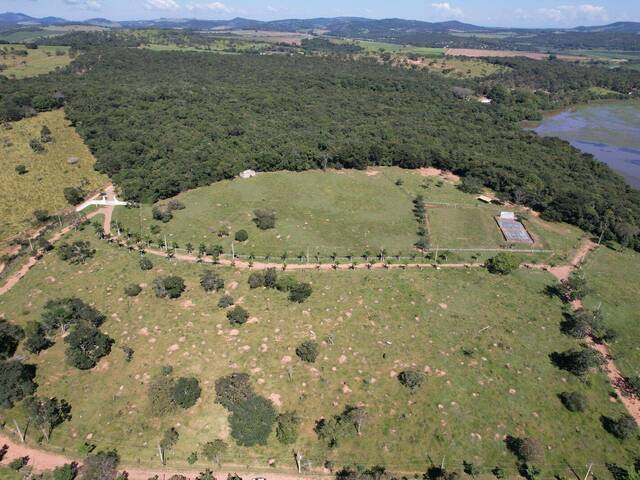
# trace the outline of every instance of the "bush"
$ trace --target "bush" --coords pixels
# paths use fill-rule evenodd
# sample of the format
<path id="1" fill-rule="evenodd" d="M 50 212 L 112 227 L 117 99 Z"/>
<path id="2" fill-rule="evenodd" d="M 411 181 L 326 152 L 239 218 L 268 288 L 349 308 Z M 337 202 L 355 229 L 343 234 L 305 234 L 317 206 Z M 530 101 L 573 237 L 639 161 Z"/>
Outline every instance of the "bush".
<path id="1" fill-rule="evenodd" d="M 45 149 L 41 142 L 36 139 L 32 139 L 29 141 L 29 145 L 32 151 L 36 153 L 41 153 L 45 151 Z"/>
<path id="2" fill-rule="evenodd" d="M 249 447 L 257 445 L 265 445 L 275 423 L 277 414 L 271 402 L 265 398 L 260 396 L 255 396 L 241 402 L 236 405 L 230 418 L 229 423 L 231 430 L 231 435 L 239 445 Z"/>
<path id="3" fill-rule="evenodd" d="M 28 171 L 25 165 L 23 164 L 18 164 L 17 166 L 16 164 L 15 170 L 19 175 L 23 175 L 27 173 Z"/>
<path id="4" fill-rule="evenodd" d="M 10 462 L 9 462 L 7 466 L 11 469 L 17 471 L 21 470 L 24 467 L 28 464 L 29 459 L 28 455 L 24 457 L 20 457 L 16 458 Z"/>
<path id="5" fill-rule="evenodd" d="M 207 442 L 203 445 L 201 453 L 208 461 L 214 462 L 218 464 L 220 463 L 220 458 L 226 451 L 228 448 L 228 446 L 223 440 L 217 439 L 213 441 Z"/>
<path id="6" fill-rule="evenodd" d="M 124 292 L 127 296 L 131 297 L 135 297 L 139 295 L 142 291 L 142 287 L 138 284 L 133 283 L 128 285 L 124 288 Z"/>
<path id="7" fill-rule="evenodd" d="M 254 217 L 253 221 L 259 229 L 264 230 L 273 229 L 275 226 L 276 216 L 274 210 L 264 209 L 258 209 L 254 211 Z"/>
<path id="8" fill-rule="evenodd" d="M 219 378 L 215 383 L 216 401 L 225 407 L 228 411 L 233 411 L 237 404 L 255 396 L 255 394 L 250 384 L 250 380 L 249 375 L 242 373 L 234 373 L 227 376 Z"/>
<path id="9" fill-rule="evenodd" d="M 223 278 L 218 274 L 212 271 L 206 271 L 201 275 L 200 280 L 201 287 L 207 292 L 223 290 L 225 284 Z"/>
<path id="10" fill-rule="evenodd" d="M 58 255 L 62 260 L 74 265 L 82 264 L 95 255 L 96 250 L 91 248 L 90 242 L 86 241 L 76 241 L 71 244 L 63 243 L 58 247 Z"/>
<path id="11" fill-rule="evenodd" d="M 82 370 L 86 370 L 95 367 L 99 360 L 110 353 L 113 340 L 93 326 L 85 323 L 82 323 L 75 327 L 72 331 L 64 340 L 67 345 L 65 353 L 67 361 L 70 365 Z"/>
<path id="12" fill-rule="evenodd" d="M 236 306 L 232 310 L 227 311 L 227 317 L 231 325 L 238 326 L 242 325 L 247 322 L 249 317 L 249 313 L 245 309 L 240 306 Z"/>
<path id="13" fill-rule="evenodd" d="M 164 223 L 168 223 L 173 217 L 171 211 L 168 207 L 162 206 L 154 206 L 152 209 L 152 216 L 154 220 L 158 220 Z"/>
<path id="14" fill-rule="evenodd" d="M 175 382 L 174 391 L 174 397 L 176 404 L 185 409 L 189 408 L 194 405 L 200 396 L 201 392 L 201 388 L 197 379 L 193 377 L 181 377 Z"/>
<path id="15" fill-rule="evenodd" d="M 61 466 L 57 467 L 53 470 L 53 480 L 73 480 L 76 478 L 78 471 L 77 464 L 73 463 L 69 464 L 65 464 Z"/>
<path id="16" fill-rule="evenodd" d="M 277 277 L 276 286 L 277 290 L 283 292 L 287 292 L 291 291 L 294 287 L 298 285 L 297 281 L 294 277 L 287 275 Z"/>
<path id="17" fill-rule="evenodd" d="M 186 208 L 184 204 L 178 200 L 174 199 L 173 199 L 168 202 L 167 207 L 168 209 L 172 211 L 177 210 L 182 210 Z"/>
<path id="18" fill-rule="evenodd" d="M 46 210 L 42 209 L 38 209 L 33 212 L 33 214 L 35 218 L 38 223 L 43 223 L 47 222 L 50 218 L 49 212 Z"/>
<path id="19" fill-rule="evenodd" d="M 229 295 L 222 295 L 217 304 L 219 308 L 225 309 L 233 305 L 234 305 L 234 298 Z"/>
<path id="20" fill-rule="evenodd" d="M 248 283 L 251 289 L 260 288 L 258 287 L 263 287 L 265 283 L 265 277 L 263 272 L 252 272 L 249 277 L 248 279 Z"/>
<path id="21" fill-rule="evenodd" d="M 63 191 L 64 196 L 68 203 L 74 206 L 78 205 L 84 201 L 84 192 L 80 188 L 76 187 L 66 187 Z"/>
<path id="22" fill-rule="evenodd" d="M 244 242 L 248 240 L 249 236 L 247 231 L 245 230 L 240 230 L 235 233 L 235 240 L 239 242 Z"/>
<path id="23" fill-rule="evenodd" d="M 399 382 L 404 386 L 413 390 L 419 388 L 425 380 L 425 375 L 421 372 L 414 370 L 406 370 L 399 373 L 398 378 Z"/>
<path id="24" fill-rule="evenodd" d="M 289 300 L 293 302 L 299 303 L 303 303 L 312 293 L 312 288 L 310 284 L 301 282 L 295 285 L 289 292 Z"/>
<path id="25" fill-rule="evenodd" d="M 284 445 L 294 444 L 297 439 L 299 434 L 299 426 L 300 420 L 294 412 L 286 412 L 277 416 L 276 436 L 279 442 Z"/>
<path id="26" fill-rule="evenodd" d="M 534 438 L 524 438 L 522 439 L 508 436 L 506 442 L 508 447 L 518 458 L 520 460 L 525 463 L 541 464 L 544 460 L 544 447 L 541 442 Z"/>
<path id="27" fill-rule="evenodd" d="M 42 325 L 48 333 L 57 329 L 65 331 L 72 326 L 86 323 L 95 327 L 99 327 L 104 322 L 106 318 L 104 314 L 77 298 L 71 297 L 56 299 L 49 300 L 45 305 L 42 315 Z"/>
<path id="28" fill-rule="evenodd" d="M 278 277 L 277 272 L 275 268 L 269 268 L 265 270 L 264 275 L 264 285 L 266 288 L 270 288 L 272 289 L 277 287 L 277 283 Z"/>
<path id="29" fill-rule="evenodd" d="M 88 457 L 84 460 L 80 475 L 81 480 L 113 480 L 117 474 L 117 468 L 119 464 L 120 458 L 118 454 L 114 449 L 110 451 L 102 451 Z"/>
<path id="30" fill-rule="evenodd" d="M 319 346 L 317 342 L 311 341 L 305 341 L 299 345 L 296 349 L 296 355 L 302 360 L 308 363 L 314 363 L 316 360 L 319 353 Z"/>
<path id="31" fill-rule="evenodd" d="M 155 416 L 163 416 L 174 413 L 177 407 L 175 396 L 175 382 L 169 374 L 160 374 L 153 377 L 150 382 L 148 390 L 149 408 L 151 414 Z"/>
<path id="32" fill-rule="evenodd" d="M 520 260 L 515 256 L 510 254 L 504 253 L 500 253 L 495 256 L 487 261 L 486 266 L 487 270 L 491 273 L 506 275 L 518 269 L 520 265 Z"/>
<path id="33" fill-rule="evenodd" d="M 186 288 L 184 281 L 180 276 L 170 276 L 168 277 L 159 277 L 153 281 L 153 288 L 157 297 L 162 298 L 167 297 L 171 299 L 175 299 L 180 297 Z"/>
<path id="34" fill-rule="evenodd" d="M 481 193 L 481 192 L 484 187 L 482 180 L 476 177 L 470 176 L 465 176 L 460 183 L 458 187 L 462 192 L 472 194 L 477 194 Z"/>
<path id="35" fill-rule="evenodd" d="M 574 350 L 570 350 L 563 352 L 555 352 L 550 355 L 552 362 L 559 368 L 568 371 L 577 376 L 585 375 L 590 369 L 598 367 L 602 364 L 603 360 L 601 355 L 597 352 L 589 348 L 584 348 L 578 351 Z"/>
<path id="36" fill-rule="evenodd" d="M 53 345 L 53 343 L 47 337 L 45 329 L 41 323 L 36 321 L 29 321 L 26 326 L 26 337 L 23 346 L 29 353 L 37 354 Z"/>
<path id="37" fill-rule="evenodd" d="M 563 392 L 559 394 L 560 400 L 567 409 L 572 412 L 583 412 L 587 407 L 587 401 L 585 396 L 577 392 Z"/>
<path id="38" fill-rule="evenodd" d="M 141 269 L 141 270 L 146 271 L 153 269 L 153 263 L 148 257 L 144 256 L 140 258 L 139 265 Z"/>
<path id="39" fill-rule="evenodd" d="M 638 430 L 638 427 L 633 417 L 625 414 L 620 417 L 616 420 L 608 417 L 602 417 L 601 419 L 604 429 L 620 440 L 624 440 L 636 435 Z"/>

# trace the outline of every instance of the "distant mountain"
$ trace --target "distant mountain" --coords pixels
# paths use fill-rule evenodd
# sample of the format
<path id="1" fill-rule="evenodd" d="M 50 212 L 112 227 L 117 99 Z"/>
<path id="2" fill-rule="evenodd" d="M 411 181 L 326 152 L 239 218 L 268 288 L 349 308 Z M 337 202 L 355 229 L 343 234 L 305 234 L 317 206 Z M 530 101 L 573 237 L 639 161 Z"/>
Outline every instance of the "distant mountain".
<path id="1" fill-rule="evenodd" d="M 456 21 L 431 22 L 394 18 L 377 20 L 359 17 L 345 17 L 298 19 L 287 19 L 271 21 L 261 21 L 238 17 L 230 20 L 209 20 L 182 18 L 162 18 L 150 20 L 115 21 L 104 18 L 94 18 L 83 21 L 71 21 L 56 17 L 35 18 L 25 14 L 7 12 L 0 15 L 0 24 L 3 28 L 36 26 L 40 27 L 53 25 L 76 24 L 92 25 L 113 28 L 175 28 L 204 30 L 215 29 L 253 29 L 294 32 L 295 31 L 326 30 L 335 35 L 378 38 L 382 37 L 404 36 L 414 34 L 460 32 L 475 33 L 503 31 L 508 29 L 484 27 Z M 571 29 L 553 29 L 555 31 L 628 33 L 640 33 L 640 22 L 617 22 L 608 25 L 598 26 L 582 26 Z M 539 32 L 551 29 L 514 29 L 520 32 Z"/>
<path id="2" fill-rule="evenodd" d="M 640 22 L 617 22 L 606 25 L 600 26 L 583 26 L 577 27 L 572 31 L 587 32 L 598 32 L 621 33 L 640 33 Z"/>

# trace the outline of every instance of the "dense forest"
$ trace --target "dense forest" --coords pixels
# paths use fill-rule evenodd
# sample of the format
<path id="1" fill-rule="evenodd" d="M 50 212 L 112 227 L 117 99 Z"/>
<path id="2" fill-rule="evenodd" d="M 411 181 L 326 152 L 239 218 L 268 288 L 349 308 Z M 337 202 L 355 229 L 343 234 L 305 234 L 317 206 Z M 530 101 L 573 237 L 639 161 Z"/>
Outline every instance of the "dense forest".
<path id="1" fill-rule="evenodd" d="M 567 221 L 606 237 L 624 239 L 639 248 L 640 192 L 632 189 L 608 167 L 557 139 L 541 138 L 522 130 L 515 121 L 536 109 L 541 98 L 546 98 L 547 106 L 566 100 L 572 94 L 609 81 L 610 71 L 593 67 L 597 73 L 581 82 L 554 83 L 540 78 L 533 65 L 549 67 L 552 77 L 562 74 L 564 66 L 556 67 L 554 62 L 511 64 L 522 83 L 544 82 L 550 91 L 541 93 L 507 91 L 492 107 L 456 97 L 451 89 L 455 84 L 440 75 L 338 57 L 219 55 L 191 52 L 157 52 L 126 48 L 96 48 L 80 56 L 67 71 L 17 82 L 0 80 L 0 119 L 15 120 L 36 110 L 46 110 L 64 104 L 66 112 L 97 158 L 97 169 L 110 175 L 130 200 L 155 200 L 235 175 L 247 167 L 263 171 L 284 169 L 297 170 L 328 167 L 363 168 L 372 164 L 413 168 L 433 165 L 476 178 L 508 199 L 528 204 L 550 219 Z M 640 87 L 640 73 L 619 88 Z M 464 86 L 480 89 L 494 87 L 468 82 Z M 517 105 L 526 105 L 525 112 L 513 114 Z M 508 85 L 507 76 L 499 81 Z"/>

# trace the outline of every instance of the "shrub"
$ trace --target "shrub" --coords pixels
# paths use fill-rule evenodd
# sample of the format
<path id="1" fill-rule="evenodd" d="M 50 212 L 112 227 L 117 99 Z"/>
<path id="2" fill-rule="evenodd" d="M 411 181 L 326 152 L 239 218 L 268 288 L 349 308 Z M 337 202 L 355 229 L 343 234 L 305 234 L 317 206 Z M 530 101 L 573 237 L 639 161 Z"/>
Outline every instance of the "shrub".
<path id="1" fill-rule="evenodd" d="M 264 286 L 267 288 L 276 288 L 277 284 L 278 277 L 277 272 L 275 268 L 269 268 L 265 270 L 264 275 Z"/>
<path id="2" fill-rule="evenodd" d="M 214 462 L 218 465 L 220 462 L 220 457 L 225 453 L 229 446 L 223 440 L 217 439 L 213 441 L 207 442 L 203 445 L 201 453 L 208 461 Z"/>
<path id="3" fill-rule="evenodd" d="M 75 327 L 72 331 L 64 340 L 67 345 L 65 353 L 67 361 L 70 365 L 82 370 L 86 370 L 94 367 L 102 357 L 110 353 L 113 340 L 93 326 L 85 323 L 82 323 Z"/>
<path id="4" fill-rule="evenodd" d="M 242 325 L 247 322 L 249 317 L 249 313 L 245 309 L 240 306 L 236 306 L 232 310 L 227 311 L 227 317 L 231 325 L 237 326 Z"/>
<path id="5" fill-rule="evenodd" d="M 147 257 L 143 255 L 140 259 L 139 264 L 141 270 L 146 271 L 153 269 L 153 264 L 151 260 Z"/>
<path id="6" fill-rule="evenodd" d="M 36 367 L 33 365 L 26 365 L 17 360 L 0 361 L 0 407 L 5 408 L 12 408 L 15 402 L 19 401 L 35 392 L 37 385 L 34 381 L 36 374 Z"/>
<path id="7" fill-rule="evenodd" d="M 23 175 L 27 173 L 28 172 L 27 167 L 23 164 L 18 164 L 17 166 L 16 164 L 15 170 L 19 175 Z"/>
<path id="8" fill-rule="evenodd" d="M 138 296 L 141 293 L 142 289 L 140 285 L 138 284 L 133 283 L 128 285 L 124 288 L 124 292 L 127 296 L 132 297 Z"/>
<path id="9" fill-rule="evenodd" d="M 174 391 L 174 398 L 176 403 L 181 407 L 185 409 L 189 408 L 194 405 L 200 396 L 201 392 L 201 388 L 197 379 L 193 377 L 181 377 L 175 382 Z"/>
<path id="10" fill-rule="evenodd" d="M 218 274 L 212 271 L 206 271 L 201 275 L 200 280 L 201 287 L 207 292 L 223 290 L 225 284 L 223 278 Z"/>
<path id="11" fill-rule="evenodd" d="M 45 149 L 41 142 L 36 139 L 32 139 L 29 141 L 29 145 L 32 151 L 36 153 L 41 153 L 45 151 Z"/>
<path id="12" fill-rule="evenodd" d="M 13 356 L 17 348 L 19 343 L 25 336 L 24 330 L 19 326 L 11 323 L 3 319 L 0 319 L 0 360 L 4 360 Z"/>
<path id="13" fill-rule="evenodd" d="M 63 191 L 64 196 L 68 203 L 73 206 L 78 205 L 83 202 L 85 193 L 78 187 L 65 187 Z"/>
<path id="14" fill-rule="evenodd" d="M 175 383 L 172 377 L 168 374 L 161 374 L 153 377 L 149 383 L 148 394 L 149 405 L 150 413 L 155 416 L 163 416 L 175 412 L 177 406 L 175 398 Z"/>
<path id="15" fill-rule="evenodd" d="M 198 453 L 194 451 L 188 456 L 186 460 L 189 465 L 191 465 L 195 464 L 198 460 Z"/>
<path id="16" fill-rule="evenodd" d="M 317 342 L 311 341 L 305 341 L 299 345 L 296 349 L 296 355 L 302 360 L 308 363 L 314 363 L 316 360 L 319 353 L 319 346 Z"/>
<path id="17" fill-rule="evenodd" d="M 225 309 L 233 305 L 234 305 L 234 298 L 229 295 L 222 295 L 217 304 L 219 308 Z"/>
<path id="18" fill-rule="evenodd" d="M 540 463 L 544 461 L 544 447 L 541 442 L 534 438 L 524 438 L 522 439 L 508 436 L 506 442 L 509 449 L 524 463 Z"/>
<path id="19" fill-rule="evenodd" d="M 293 302 L 299 303 L 303 303 L 312 293 L 312 288 L 310 284 L 301 282 L 294 286 L 289 292 L 289 300 Z"/>
<path id="20" fill-rule="evenodd" d="M 173 199 L 168 202 L 167 207 L 168 209 L 172 211 L 177 210 L 182 210 L 186 208 L 184 204 L 178 200 L 174 199 Z"/>
<path id="21" fill-rule="evenodd" d="M 425 375 L 421 372 L 414 370 L 407 370 L 400 372 L 397 378 L 402 385 L 413 390 L 419 388 L 425 380 Z"/>
<path id="22" fill-rule="evenodd" d="M 271 402 L 266 398 L 259 396 L 254 396 L 241 402 L 236 405 L 229 420 L 231 431 L 231 435 L 239 445 L 250 447 L 256 445 L 265 445 L 275 423 L 277 414 Z"/>
<path id="23" fill-rule="evenodd" d="M 11 469 L 17 471 L 21 470 L 24 467 L 28 464 L 29 459 L 28 455 L 24 457 L 20 457 L 16 458 L 10 462 L 9 462 L 7 466 Z"/>
<path id="24" fill-rule="evenodd" d="M 52 133 L 48 126 L 47 125 L 43 125 L 40 132 L 40 141 L 43 143 L 48 143 L 52 141 Z"/>
<path id="25" fill-rule="evenodd" d="M 491 273 L 506 275 L 518 269 L 520 264 L 520 260 L 515 256 L 510 254 L 504 253 L 498 253 L 497 255 L 487 261 L 486 266 L 487 270 Z"/>
<path id="26" fill-rule="evenodd" d="M 620 417 L 616 420 L 608 417 L 602 417 L 601 419 L 604 429 L 620 440 L 624 440 L 630 438 L 636 434 L 638 430 L 638 427 L 633 417 L 625 414 Z"/>
<path id="27" fill-rule="evenodd" d="M 277 277 L 276 287 L 278 291 L 285 292 L 290 292 L 298 283 L 294 277 L 287 275 Z"/>
<path id="28" fill-rule="evenodd" d="M 258 209 L 254 211 L 254 217 L 253 221 L 259 229 L 264 230 L 271 229 L 275 227 L 276 216 L 274 210 L 264 209 Z"/>
<path id="29" fill-rule="evenodd" d="M 152 216 L 154 220 L 160 221 L 164 223 L 168 223 L 173 217 L 171 211 L 168 207 L 162 206 L 154 206 L 152 209 Z"/>
<path id="30" fill-rule="evenodd" d="M 247 231 L 245 230 L 240 230 L 235 233 L 235 240 L 239 242 L 244 242 L 248 240 L 249 236 Z"/>
<path id="31" fill-rule="evenodd" d="M 577 376 L 585 375 L 590 369 L 598 367 L 602 364 L 603 360 L 601 355 L 597 352 L 589 348 L 584 348 L 578 351 L 574 350 L 570 350 L 558 353 L 559 352 L 552 353 L 550 357 L 553 363 L 559 368 L 570 372 Z"/>
<path id="32" fill-rule="evenodd" d="M 276 437 L 280 443 L 286 445 L 292 444 L 297 440 L 299 432 L 299 426 L 300 420 L 294 412 L 286 412 L 277 416 Z"/>
<path id="33" fill-rule="evenodd" d="M 113 480 L 117 474 L 117 469 L 120 459 L 119 454 L 114 450 L 109 451 L 102 451 L 88 457 L 84 460 L 80 475 L 81 480 Z"/>
<path id="34" fill-rule="evenodd" d="M 184 281 L 180 276 L 170 276 L 168 277 L 159 277 L 153 281 L 153 288 L 157 297 L 162 298 L 167 297 L 171 299 L 179 298 L 185 290 L 186 288 Z"/>
<path id="35" fill-rule="evenodd" d="M 46 331 L 50 332 L 56 329 L 61 329 L 64 333 L 70 326 L 86 323 L 98 328 L 104 322 L 106 318 L 104 314 L 77 298 L 71 297 L 66 298 L 56 299 L 49 300 L 45 305 L 42 315 L 42 324 Z"/>
<path id="36" fill-rule="evenodd" d="M 43 223 L 47 222 L 50 218 L 49 212 L 47 210 L 43 209 L 38 209 L 33 212 L 33 214 L 35 218 L 38 223 Z"/>
<path id="37" fill-rule="evenodd" d="M 250 384 L 250 380 L 249 375 L 242 373 L 234 373 L 227 376 L 219 378 L 215 383 L 216 401 L 222 405 L 228 410 L 233 411 L 236 405 L 246 400 L 255 396 L 255 394 Z"/>
<path id="38" fill-rule="evenodd" d="M 76 241 L 71 244 L 63 243 L 58 247 L 58 255 L 62 260 L 74 265 L 82 264 L 95 255 L 96 250 L 91 248 L 90 242 L 86 241 Z"/>
<path id="39" fill-rule="evenodd" d="M 77 464 L 73 463 L 65 464 L 61 466 L 57 467 L 53 470 L 53 480 L 73 480 L 77 477 L 78 469 Z"/>
<path id="40" fill-rule="evenodd" d="M 251 289 L 260 288 L 258 287 L 263 287 L 265 283 L 265 277 L 263 272 L 252 272 L 249 277 L 248 279 L 248 283 Z"/>
<path id="41" fill-rule="evenodd" d="M 586 409 L 587 405 L 587 401 L 585 396 L 577 392 L 563 392 L 559 394 L 560 400 L 567 409 L 572 412 L 582 412 Z"/>

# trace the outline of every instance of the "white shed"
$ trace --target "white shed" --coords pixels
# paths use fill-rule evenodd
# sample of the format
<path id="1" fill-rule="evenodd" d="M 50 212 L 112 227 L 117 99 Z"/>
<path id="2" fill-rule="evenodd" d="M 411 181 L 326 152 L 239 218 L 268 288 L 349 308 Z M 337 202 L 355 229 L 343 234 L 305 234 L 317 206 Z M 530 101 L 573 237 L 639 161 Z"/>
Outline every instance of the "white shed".
<path id="1" fill-rule="evenodd" d="M 255 177 L 257 174 L 257 172 L 253 170 L 249 169 L 240 173 L 240 177 L 244 179 L 249 179 L 247 178 Z"/>
<path id="2" fill-rule="evenodd" d="M 510 212 L 502 211 L 500 215 L 500 219 L 505 220 L 515 220 L 515 214 L 514 212 Z"/>

